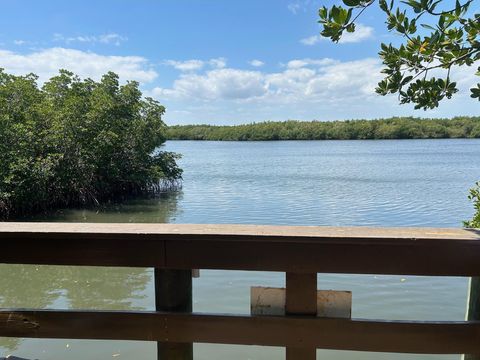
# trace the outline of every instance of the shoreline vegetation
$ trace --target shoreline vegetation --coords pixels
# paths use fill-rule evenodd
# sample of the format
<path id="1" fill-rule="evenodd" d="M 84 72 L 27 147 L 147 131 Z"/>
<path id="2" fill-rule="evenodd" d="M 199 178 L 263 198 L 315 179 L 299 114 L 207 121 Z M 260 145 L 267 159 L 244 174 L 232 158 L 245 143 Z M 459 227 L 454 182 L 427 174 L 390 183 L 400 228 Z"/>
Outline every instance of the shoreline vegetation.
<path id="1" fill-rule="evenodd" d="M 36 75 L 17 76 L 8 74 L 0 69 L 0 219 L 9 219 L 57 209 L 84 206 L 96 206 L 108 201 L 123 199 L 135 196 L 155 196 L 163 192 L 181 186 L 182 171 L 177 164 L 178 154 L 159 150 L 166 139 L 166 126 L 162 119 L 165 108 L 152 98 L 143 98 L 137 82 L 129 82 L 120 86 L 118 76 L 112 72 L 105 74 L 99 82 L 89 79 L 82 80 L 70 72 L 63 70 L 40 87 Z"/>
<path id="2" fill-rule="evenodd" d="M 480 117 L 455 117 L 451 119 L 428 119 L 408 117 L 395 117 L 386 119 L 367 120 L 325 121 L 301 121 L 291 120 L 280 122 L 264 122 L 241 125 L 177 125 L 168 127 L 166 135 L 168 140 L 199 140 L 222 141 L 261 141 L 284 140 L 374 140 L 397 139 L 433 139 L 456 138 L 480 138 Z"/>

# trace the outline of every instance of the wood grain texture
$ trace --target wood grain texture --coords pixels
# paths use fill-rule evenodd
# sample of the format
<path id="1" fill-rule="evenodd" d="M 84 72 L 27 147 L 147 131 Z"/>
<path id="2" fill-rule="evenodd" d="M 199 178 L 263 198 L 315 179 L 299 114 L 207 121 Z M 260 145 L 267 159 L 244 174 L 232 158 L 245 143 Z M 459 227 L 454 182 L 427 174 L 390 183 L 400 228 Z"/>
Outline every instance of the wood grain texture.
<path id="1" fill-rule="evenodd" d="M 377 241 L 390 240 L 404 241 L 445 240 L 453 240 L 464 241 L 480 239 L 479 229 L 445 228 L 411 228 L 407 227 L 393 228 L 305 226 L 240 225 L 218 224 L 163 224 L 101 223 L 72 223 L 24 222 L 0 222 L 0 234 L 10 234 L 21 237 L 31 235 L 35 237 L 47 235 L 49 237 L 70 234 L 74 236 L 88 235 L 95 237 L 105 236 L 118 238 L 122 236 L 136 235 L 159 238 L 173 237 L 186 235 L 191 236 L 191 239 L 211 236 L 228 240 L 238 236 L 256 241 L 256 237 L 262 237 L 266 239 L 287 238 L 291 241 L 298 239 L 304 240 L 310 238 L 314 240 L 321 239 L 348 242 L 357 240 L 368 239 Z"/>
<path id="2" fill-rule="evenodd" d="M 299 273 L 286 273 L 286 290 L 285 299 L 286 297 L 285 311 L 287 315 L 304 315 L 317 316 L 317 273 L 307 273 L 303 274 Z M 286 360 L 316 360 L 316 348 L 311 346 L 303 345 L 305 346 L 286 347 Z"/>
<path id="3" fill-rule="evenodd" d="M 0 336 L 44 338 L 107 339 L 158 341 L 178 343 L 191 342 L 233 344 L 299 347 L 311 347 L 329 349 L 387 352 L 444 354 L 480 353 L 480 322 L 458 322 L 452 323 L 426 322 L 378 321 L 304 317 L 244 316 L 234 316 L 203 314 L 179 314 L 155 312 L 123 312 L 65 311 L 45 310 L 39 311 L 17 310 L 0 310 Z"/>
<path id="4" fill-rule="evenodd" d="M 155 309 L 158 311 L 169 312 L 192 313 L 192 270 L 154 269 L 155 298 Z M 193 343 L 157 342 L 157 360 L 193 360 Z"/>
<path id="5" fill-rule="evenodd" d="M 392 228 L 378 228 L 350 227 L 346 228 L 234 225 L 125 224 L 51 223 L 5 223 L 0 223 L 0 263 L 12 263 L 148 267 L 182 269 L 202 268 L 207 269 L 281 271 L 296 273 L 313 273 L 317 272 L 418 275 L 464 276 L 480 276 L 480 231 L 469 229 Z"/>

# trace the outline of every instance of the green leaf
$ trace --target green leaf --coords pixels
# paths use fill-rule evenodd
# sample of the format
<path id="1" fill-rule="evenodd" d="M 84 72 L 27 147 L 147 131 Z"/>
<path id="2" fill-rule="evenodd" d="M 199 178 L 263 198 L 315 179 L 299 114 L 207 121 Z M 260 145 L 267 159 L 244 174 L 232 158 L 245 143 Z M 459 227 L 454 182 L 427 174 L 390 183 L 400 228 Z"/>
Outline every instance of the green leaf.
<path id="1" fill-rule="evenodd" d="M 355 7 L 360 5 L 360 1 L 362 0 L 342 0 L 343 2 L 346 6 Z"/>

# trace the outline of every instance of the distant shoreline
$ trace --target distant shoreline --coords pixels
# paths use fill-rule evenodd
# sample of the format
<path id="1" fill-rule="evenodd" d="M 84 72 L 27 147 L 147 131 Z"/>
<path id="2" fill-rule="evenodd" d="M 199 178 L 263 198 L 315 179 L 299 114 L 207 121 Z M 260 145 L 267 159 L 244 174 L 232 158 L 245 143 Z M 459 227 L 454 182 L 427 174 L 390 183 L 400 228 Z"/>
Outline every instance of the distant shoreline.
<path id="1" fill-rule="evenodd" d="M 291 120 L 280 122 L 265 122 L 240 125 L 180 125 L 170 126 L 167 131 L 167 140 L 224 141 L 264 141 L 287 140 L 378 140 L 401 139 L 434 139 L 465 138 L 480 138 L 480 117 L 457 117 L 449 119 L 429 119 L 406 117 L 397 117 L 388 119 L 368 120 L 352 120 L 327 122 L 323 121 L 299 121 Z"/>

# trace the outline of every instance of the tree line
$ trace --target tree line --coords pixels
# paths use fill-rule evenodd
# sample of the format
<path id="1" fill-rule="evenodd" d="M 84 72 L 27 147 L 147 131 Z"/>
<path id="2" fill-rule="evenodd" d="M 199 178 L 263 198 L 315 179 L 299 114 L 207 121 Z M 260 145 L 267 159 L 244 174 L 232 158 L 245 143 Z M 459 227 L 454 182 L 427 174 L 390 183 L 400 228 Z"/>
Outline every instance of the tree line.
<path id="1" fill-rule="evenodd" d="M 427 119 L 408 117 L 395 117 L 395 118 L 372 120 L 322 121 L 297 121 L 291 120 L 280 122 L 266 122 L 229 126 L 201 125 L 182 125 L 170 126 L 167 131 L 167 138 L 174 140 L 204 140 L 227 141 L 257 141 L 280 140 L 357 140 L 380 139 L 429 139 L 452 138 L 480 138 L 480 117 L 457 117 L 450 119 Z"/>
<path id="2" fill-rule="evenodd" d="M 166 126 L 162 119 L 165 108 L 152 98 L 143 98 L 137 82 L 130 82 L 120 86 L 118 76 L 112 72 L 106 73 L 99 82 L 89 79 L 82 80 L 69 71 L 64 70 L 39 87 L 37 75 L 16 76 L 9 74 L 0 69 L 0 218 L 9 218 L 60 207 L 95 204 L 111 199 L 133 195 L 158 193 L 166 188 L 179 185 L 182 173 L 176 162 L 177 154 L 157 150 L 166 141 Z"/>

